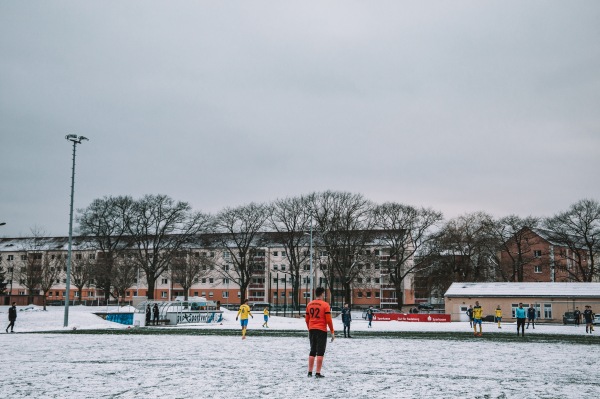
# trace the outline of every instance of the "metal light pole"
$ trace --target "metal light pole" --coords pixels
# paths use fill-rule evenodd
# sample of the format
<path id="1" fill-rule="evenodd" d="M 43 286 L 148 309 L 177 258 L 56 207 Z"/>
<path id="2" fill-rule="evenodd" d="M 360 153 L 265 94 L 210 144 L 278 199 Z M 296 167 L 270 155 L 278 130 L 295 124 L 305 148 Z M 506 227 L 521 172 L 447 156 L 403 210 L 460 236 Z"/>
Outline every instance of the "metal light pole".
<path id="1" fill-rule="evenodd" d="M 312 301 L 313 297 L 313 244 L 313 232 L 312 219 L 311 217 L 310 228 L 310 250 L 309 248 L 310 268 L 309 273 L 310 273 L 309 277 L 310 281 L 309 292 L 309 301 Z"/>
<path id="2" fill-rule="evenodd" d="M 67 255 L 66 287 L 66 292 L 64 316 L 64 327 L 68 327 L 68 317 L 70 297 L 70 284 L 71 270 L 72 248 L 72 233 L 73 213 L 74 191 L 75 167 L 76 149 L 76 145 L 85 140 L 89 140 L 85 137 L 72 134 L 64 136 L 65 138 L 73 143 L 73 145 L 71 187 L 70 203 L 69 226 L 68 257 Z"/>

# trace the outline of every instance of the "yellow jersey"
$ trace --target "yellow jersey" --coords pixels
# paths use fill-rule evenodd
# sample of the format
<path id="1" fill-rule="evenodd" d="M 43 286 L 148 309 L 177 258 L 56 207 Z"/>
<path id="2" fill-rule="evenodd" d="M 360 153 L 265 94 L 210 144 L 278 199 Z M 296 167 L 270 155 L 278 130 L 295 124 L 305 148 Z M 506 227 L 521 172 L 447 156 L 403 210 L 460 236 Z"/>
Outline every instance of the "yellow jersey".
<path id="1" fill-rule="evenodd" d="M 502 317 L 502 313 L 501 309 L 496 309 L 495 312 L 495 316 L 498 317 Z"/>
<path id="2" fill-rule="evenodd" d="M 248 319 L 249 316 L 251 316 L 250 308 L 248 305 L 244 304 L 242 304 L 239 309 L 236 317 L 238 317 L 243 320 Z"/>
<path id="3" fill-rule="evenodd" d="M 269 311 L 266 307 L 263 312 L 264 316 L 269 316 Z"/>
<path id="4" fill-rule="evenodd" d="M 474 306 L 473 309 L 473 318 L 476 319 L 482 319 L 483 311 L 482 307 L 480 306 Z"/>

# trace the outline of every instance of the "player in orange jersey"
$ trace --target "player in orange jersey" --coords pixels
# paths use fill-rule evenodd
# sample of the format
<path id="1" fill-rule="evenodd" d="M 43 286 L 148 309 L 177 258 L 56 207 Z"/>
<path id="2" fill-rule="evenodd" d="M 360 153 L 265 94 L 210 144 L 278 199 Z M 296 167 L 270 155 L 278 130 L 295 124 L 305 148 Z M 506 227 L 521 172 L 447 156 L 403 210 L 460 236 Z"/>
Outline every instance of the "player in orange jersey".
<path id="1" fill-rule="evenodd" d="M 315 378 L 323 378 L 321 371 L 325 351 L 327 342 L 327 328 L 329 328 L 331 335 L 331 341 L 335 340 L 335 336 L 331 314 L 330 305 L 323 300 L 325 289 L 319 286 L 315 292 L 316 298 L 308 304 L 306 310 L 305 321 L 309 331 L 310 351 L 308 365 L 308 377 L 312 377 L 313 368 L 316 360 L 316 371 Z"/>

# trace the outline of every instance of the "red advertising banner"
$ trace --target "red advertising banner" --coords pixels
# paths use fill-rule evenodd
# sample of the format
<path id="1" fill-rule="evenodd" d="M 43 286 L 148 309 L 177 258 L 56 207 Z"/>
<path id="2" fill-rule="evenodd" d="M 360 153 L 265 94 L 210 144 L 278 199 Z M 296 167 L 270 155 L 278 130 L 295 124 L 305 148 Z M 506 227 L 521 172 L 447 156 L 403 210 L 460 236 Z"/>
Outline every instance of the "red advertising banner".
<path id="1" fill-rule="evenodd" d="M 391 313 L 373 313 L 373 321 L 392 321 L 415 322 L 451 322 L 451 315 L 447 314 L 413 314 Z"/>

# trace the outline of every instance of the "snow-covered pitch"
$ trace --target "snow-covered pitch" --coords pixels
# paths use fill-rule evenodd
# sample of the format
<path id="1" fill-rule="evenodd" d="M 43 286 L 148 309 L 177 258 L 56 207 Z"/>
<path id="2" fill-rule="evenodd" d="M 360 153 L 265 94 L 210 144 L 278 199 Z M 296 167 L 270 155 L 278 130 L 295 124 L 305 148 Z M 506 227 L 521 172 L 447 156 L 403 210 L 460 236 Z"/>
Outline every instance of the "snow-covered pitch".
<path id="1" fill-rule="evenodd" d="M 84 334 L 85 330 L 124 329 L 128 327 L 101 320 L 91 313 L 96 309 L 75 306 L 70 308 L 69 328 L 63 328 L 63 308 L 50 308 L 45 312 L 34 309 L 19 312 L 14 334 L 0 334 L 3 371 L 0 377 L 0 396 L 8 398 L 40 397 L 55 398 L 81 397 L 114 398 L 359 398 L 600 398 L 600 339 L 589 335 L 589 344 L 555 340 L 496 340 L 485 337 L 486 333 L 516 334 L 514 323 L 504 324 L 500 331 L 494 324 L 484 324 L 484 337 L 464 339 L 464 333 L 470 331 L 468 323 L 421 323 L 375 322 L 370 330 L 357 312 L 352 324 L 355 339 L 344 339 L 340 320 L 334 322 L 338 338 L 328 345 L 323 371 L 326 378 L 321 380 L 306 378 L 308 343 L 305 335 L 273 336 L 255 334 L 263 322 L 262 313 L 250 320 L 248 338 L 242 341 L 239 335 L 170 335 L 161 333 L 182 327 L 147 328 L 156 334 L 144 335 L 110 334 Z M 429 331 L 462 334 L 463 339 L 391 338 L 382 335 L 391 331 Z M 584 334 L 584 327 L 538 325 L 535 330 L 526 330 L 526 334 Z M 271 317 L 270 330 L 305 330 L 304 320 L 279 317 Z M 199 329 L 230 330 L 238 327 L 234 312 L 226 311 L 223 324 L 194 326 Z M 52 330 L 70 330 L 77 327 L 77 334 L 41 333 Z M 6 307 L 1 307 L 0 316 L 7 323 Z"/>

